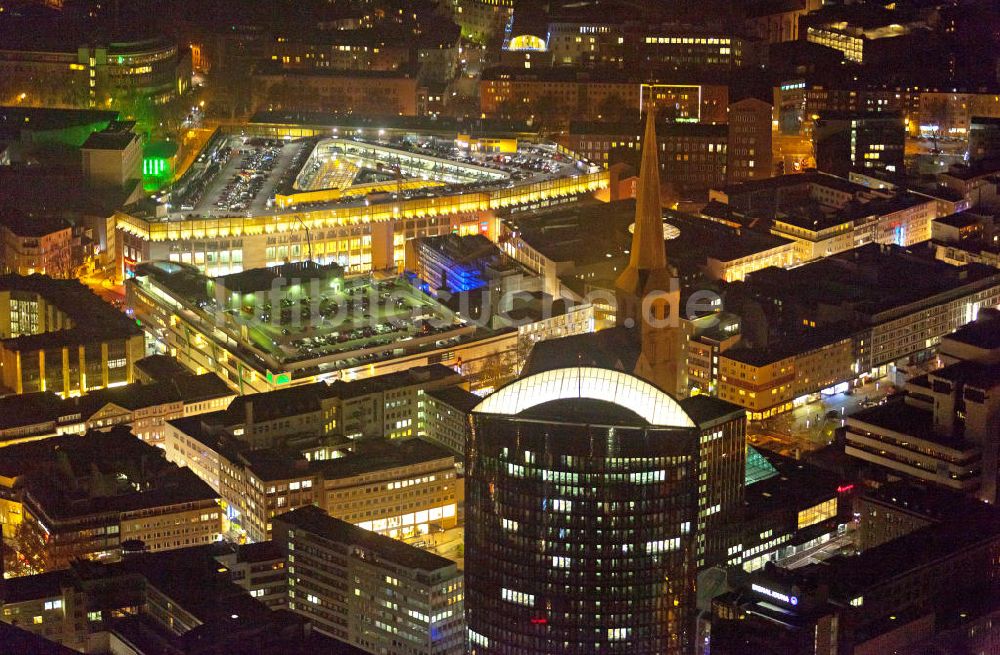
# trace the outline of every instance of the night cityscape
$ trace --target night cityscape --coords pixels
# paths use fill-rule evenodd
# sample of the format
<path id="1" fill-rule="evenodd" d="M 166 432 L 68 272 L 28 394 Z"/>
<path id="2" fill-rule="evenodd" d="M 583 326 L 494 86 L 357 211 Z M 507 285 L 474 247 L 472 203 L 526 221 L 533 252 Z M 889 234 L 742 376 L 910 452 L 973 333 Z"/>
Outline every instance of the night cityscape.
<path id="1" fill-rule="evenodd" d="M 1000 655 L 1000 0 L 0 0 L 0 655 Z"/>

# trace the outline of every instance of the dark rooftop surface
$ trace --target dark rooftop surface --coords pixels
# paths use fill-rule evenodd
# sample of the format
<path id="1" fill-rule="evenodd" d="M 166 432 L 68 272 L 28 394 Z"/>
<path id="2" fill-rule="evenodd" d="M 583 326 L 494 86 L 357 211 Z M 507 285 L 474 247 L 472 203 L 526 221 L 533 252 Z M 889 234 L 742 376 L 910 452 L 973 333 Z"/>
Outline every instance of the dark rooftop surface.
<path id="1" fill-rule="evenodd" d="M 591 366 L 622 371 L 633 371 L 639 355 L 639 349 L 628 328 L 616 327 L 595 332 L 541 341 L 535 344 L 521 373 L 522 377 L 548 370 L 577 366 Z"/>
<path id="2" fill-rule="evenodd" d="M 700 427 L 713 424 L 717 421 L 735 418 L 746 415 L 746 410 L 742 407 L 705 394 L 699 394 L 679 401 L 682 408 Z"/>
<path id="3" fill-rule="evenodd" d="M 5 622 L 0 622 L 0 641 L 3 645 L 4 652 L 12 654 L 37 655 L 69 655 L 77 652 L 23 629 Z"/>
<path id="4" fill-rule="evenodd" d="M 448 449 L 421 438 L 412 438 L 403 440 L 373 439 L 358 441 L 356 450 L 350 454 L 343 457 L 313 462 L 313 466 L 321 468 L 326 479 L 344 478 L 358 475 L 445 459 L 454 461 L 454 454 Z"/>
<path id="5" fill-rule="evenodd" d="M 14 234 L 23 237 L 41 237 L 61 230 L 70 229 L 70 224 L 62 218 L 48 215 L 29 215 L 13 209 L 0 210 L 0 225 L 4 226 Z"/>
<path id="6" fill-rule="evenodd" d="M 380 557 L 392 563 L 416 570 L 431 572 L 456 566 L 454 562 L 445 558 L 401 542 L 358 527 L 344 521 L 331 517 L 318 507 L 308 506 L 277 516 L 272 520 L 276 523 L 284 523 L 296 529 L 330 541 L 349 546 L 357 546 L 373 551 Z"/>
<path id="7" fill-rule="evenodd" d="M 154 381 L 163 380 L 167 380 L 177 376 L 189 374 L 190 370 L 185 367 L 177 361 L 177 359 L 168 355 L 152 355 L 143 358 L 135 362 L 135 368 Z"/>
<path id="8" fill-rule="evenodd" d="M 161 450 L 134 437 L 127 427 L 117 427 L 108 432 L 92 431 L 83 436 L 69 435 L 13 445 L 0 449 L 0 474 L 9 477 L 24 477 L 25 485 L 31 496 L 50 518 L 67 518 L 106 512 L 122 512 L 173 504 L 215 499 L 217 494 L 190 471 L 168 462 Z M 143 487 L 137 492 L 135 484 Z"/>
<path id="9" fill-rule="evenodd" d="M 63 414 L 64 402 L 59 396 L 50 392 L 33 393 L 5 396 L 0 399 L 0 429 L 6 429 L 43 423 L 57 418 Z"/>
<path id="10" fill-rule="evenodd" d="M 54 305 L 72 320 L 72 327 L 52 332 L 21 336 L 4 340 L 4 347 L 10 350 L 28 351 L 67 345 L 73 346 L 90 341 L 105 339 L 119 339 L 143 334 L 134 321 L 112 307 L 77 280 L 58 280 L 39 275 L 25 276 L 7 275 L 0 277 L 0 290 L 18 291 L 38 294 Z"/>
<path id="11" fill-rule="evenodd" d="M 1000 540 L 1000 513 L 996 508 L 984 503 L 969 504 L 955 496 L 953 504 L 956 510 L 949 520 L 930 525 L 865 551 L 854 557 L 837 556 L 819 564 L 812 565 L 803 571 L 818 575 L 829 582 L 832 593 L 845 600 L 862 595 L 865 590 L 885 583 L 895 577 L 942 559 L 973 545 Z"/>
<path id="12" fill-rule="evenodd" d="M 841 325 L 831 325 L 795 334 L 785 335 L 774 347 L 766 348 L 754 348 L 738 347 L 727 350 L 721 356 L 731 360 L 758 367 L 773 363 L 792 356 L 827 346 L 849 338 L 851 333 L 848 327 Z"/>
<path id="13" fill-rule="evenodd" d="M 271 267 L 250 269 L 245 271 L 215 278 L 215 284 L 229 291 L 244 293 L 251 293 L 271 290 L 275 283 L 296 284 L 303 284 L 311 280 L 324 280 L 332 277 L 343 278 L 343 268 L 337 264 L 322 265 L 311 261 L 288 263 Z"/>
<path id="14" fill-rule="evenodd" d="M 971 212 L 959 212 L 935 219 L 935 222 L 958 228 L 963 228 L 979 224 L 983 218 Z"/>
<path id="15" fill-rule="evenodd" d="M 1000 385 L 1000 363 L 994 364 L 988 364 L 977 361 L 961 361 L 933 371 L 928 374 L 930 380 L 937 378 L 945 379 L 981 389 L 989 390 Z"/>
<path id="16" fill-rule="evenodd" d="M 82 146 L 83 149 L 96 150 L 111 150 L 116 151 L 123 150 L 133 142 L 139 139 L 139 135 L 131 132 L 121 131 L 104 131 L 91 134 Z"/>
<path id="17" fill-rule="evenodd" d="M 758 454 L 763 457 L 778 473 L 758 480 L 746 486 L 745 497 L 748 511 L 751 515 L 771 511 L 777 508 L 791 506 L 797 509 L 803 509 L 814 506 L 820 502 L 836 497 L 838 488 L 843 482 L 838 475 L 812 465 L 762 449 L 756 449 Z"/>
<path id="18" fill-rule="evenodd" d="M 974 262 L 963 266 L 956 266 L 935 259 L 933 251 L 919 245 L 910 248 L 870 244 L 789 270 L 772 267 L 751 273 L 746 282 L 747 289 L 753 292 L 786 300 L 796 300 L 808 306 L 821 305 L 840 308 L 842 312 L 855 311 L 863 320 L 872 321 L 878 314 L 895 310 L 911 311 L 911 306 L 922 303 L 939 303 L 965 293 L 972 288 L 985 288 L 1000 283 L 1000 270 Z"/>
<path id="19" fill-rule="evenodd" d="M 403 371 L 361 379 L 349 382 L 337 380 L 330 384 L 324 393 L 326 397 L 334 397 L 342 399 L 347 399 L 412 386 L 427 384 L 441 384 L 451 380 L 457 383 L 461 381 L 461 375 L 451 368 L 442 364 L 431 364 L 424 366 L 416 366 Z"/>
<path id="20" fill-rule="evenodd" d="M 429 396 L 461 412 L 470 413 L 475 406 L 483 399 L 457 385 L 439 389 L 435 389 L 424 392 Z"/>
<path id="21" fill-rule="evenodd" d="M 987 350 L 1000 349 L 1000 316 L 994 317 L 988 317 L 985 310 L 981 309 L 978 320 L 966 325 L 945 337 L 946 339 L 963 343 Z"/>
<path id="22" fill-rule="evenodd" d="M 848 424 L 869 424 L 877 427 L 907 435 L 947 448 L 963 452 L 975 450 L 976 445 L 958 436 L 938 433 L 933 428 L 933 412 L 909 405 L 900 400 L 865 409 L 847 417 Z"/>
<path id="23" fill-rule="evenodd" d="M 108 111 L 81 109 L 35 108 L 30 107 L 8 106 L 1 106 L 0 111 L 0 130 L 10 129 L 23 130 L 21 129 L 44 131 L 96 125 L 105 126 L 118 117 L 118 111 Z"/>
<path id="24" fill-rule="evenodd" d="M 634 221 L 635 200 L 630 199 L 593 206 L 585 204 L 562 210 L 510 220 L 522 240 L 548 258 L 557 262 L 570 261 L 580 266 L 624 258 L 631 246 L 632 234 L 628 231 Z M 764 252 L 790 244 L 790 240 L 761 231 L 738 228 L 672 210 L 663 210 L 664 230 L 670 233 L 664 242 L 668 260 L 682 271 L 694 271 L 706 266 L 709 259 L 726 262 Z"/>

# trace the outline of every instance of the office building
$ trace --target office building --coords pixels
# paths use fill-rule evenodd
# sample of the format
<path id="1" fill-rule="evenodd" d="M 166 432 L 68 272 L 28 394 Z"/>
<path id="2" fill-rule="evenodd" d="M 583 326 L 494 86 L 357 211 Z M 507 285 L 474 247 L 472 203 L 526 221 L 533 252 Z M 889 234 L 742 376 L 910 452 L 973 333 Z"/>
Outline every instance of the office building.
<path id="1" fill-rule="evenodd" d="M 273 111 L 299 110 L 304 111 L 333 111 L 339 113 L 357 113 L 373 116 L 416 116 L 424 113 L 427 91 L 419 82 L 416 69 L 382 71 L 378 70 L 354 71 L 329 69 L 287 70 L 267 62 L 253 72 L 251 104 L 254 110 Z"/>
<path id="2" fill-rule="evenodd" d="M 75 13 L 37 8 L 6 20 L 3 27 L 3 47 L 0 51 L 0 76 L 3 80 L 4 97 L 24 94 L 23 103 L 38 106 L 74 108 L 113 109 L 131 113 L 144 106 L 164 105 L 186 94 L 191 88 L 191 51 L 159 36 L 147 39 L 125 38 L 112 42 L 94 32 L 93 26 L 74 19 Z M 47 25 L 45 30 L 36 29 L 39 24 Z"/>
<path id="3" fill-rule="evenodd" d="M 990 644 L 990 619 L 995 617 L 997 575 L 996 558 L 1000 552 L 1000 520 L 994 507 L 942 491 L 931 492 L 898 483 L 861 497 L 861 535 L 884 532 L 884 539 L 873 542 L 858 555 L 838 555 L 822 563 L 793 568 L 770 566 L 754 574 L 735 590 L 714 598 L 704 652 L 741 655 L 752 651 L 800 655 L 871 654 L 882 652 L 934 652 L 936 639 L 944 633 L 953 632 L 944 652 L 960 652 L 976 644 Z"/>
<path id="4" fill-rule="evenodd" d="M 195 375 L 186 370 L 170 378 L 155 382 L 135 383 L 90 391 L 84 395 L 62 398 L 50 392 L 40 392 L 0 398 L 0 442 L 5 445 L 63 434 L 84 434 L 90 430 L 106 430 L 117 425 L 128 425 L 135 436 L 153 445 L 162 446 L 164 441 L 164 428 L 167 420 L 226 409 L 236 395 L 215 373 Z"/>
<path id="5" fill-rule="evenodd" d="M 469 651 L 476 654 L 578 652 L 682 653 L 691 647 L 695 577 L 699 430 L 675 399 L 630 373 L 580 365 L 529 374 L 489 395 L 473 412 L 467 471 L 466 575 Z"/>
<path id="6" fill-rule="evenodd" d="M 969 161 L 994 160 L 1000 158 L 1000 117 L 985 117 L 973 116 L 970 121 L 969 136 Z"/>
<path id="7" fill-rule="evenodd" d="M 729 108 L 728 124 L 727 163 L 727 183 L 732 184 L 771 177 L 774 173 L 772 153 L 772 119 L 773 109 L 771 103 L 754 97 L 747 97 L 732 103 Z"/>
<path id="8" fill-rule="evenodd" d="M 328 516 L 320 508 L 306 507 L 275 517 L 275 540 L 286 554 L 285 567 L 288 579 L 288 607 L 312 622 L 315 630 L 372 652 L 405 652 L 417 655 L 459 655 L 464 652 L 465 629 L 462 575 L 452 561 Z"/>
<path id="9" fill-rule="evenodd" d="M 734 347 L 718 355 L 719 376 L 716 391 L 719 398 L 748 409 L 750 420 L 760 420 L 792 409 L 795 399 L 828 389 L 854 377 L 856 365 L 854 341 L 839 329 L 805 334 L 797 338 L 786 337 L 776 346 L 765 348 Z"/>
<path id="10" fill-rule="evenodd" d="M 135 121 L 114 121 L 103 130 L 93 132 L 81 146 L 83 176 L 89 185 L 95 188 L 106 187 L 124 189 L 136 184 L 142 177 L 143 156 L 142 137 L 135 132 Z"/>
<path id="11" fill-rule="evenodd" d="M 125 427 L 105 432 L 91 432 L 83 436 L 70 435 L 0 448 L 0 466 L 4 497 L 19 505 L 23 521 L 16 529 L 12 544 L 18 554 L 19 575 L 64 568 L 77 558 L 94 560 L 117 559 L 125 542 L 140 541 L 150 552 L 211 543 L 219 539 L 222 532 L 222 513 L 216 493 L 189 471 L 168 462 L 161 451 L 133 437 Z"/>
<path id="12" fill-rule="evenodd" d="M 406 238 L 452 233 L 497 236 L 496 212 L 507 208 L 541 206 L 591 194 L 608 186 L 609 173 L 595 166 L 578 165 L 578 158 L 557 152 L 556 146 L 519 126 L 489 121 L 424 120 L 395 116 L 374 121 L 365 115 L 266 112 L 237 127 L 221 129 L 199 152 L 197 163 L 182 180 L 170 188 L 170 203 L 138 203 L 114 215 L 127 277 L 138 263 L 160 260 L 194 264 L 211 276 L 308 260 L 342 265 L 348 274 L 404 268 Z M 518 155 L 547 167 L 543 171 L 523 166 L 505 172 L 496 165 L 494 153 L 469 148 L 469 140 L 457 138 L 472 131 L 475 139 L 514 144 Z M 278 180 L 276 169 L 285 169 L 302 186 L 240 183 L 239 193 L 234 193 L 241 164 L 253 170 L 255 178 Z M 452 155 L 454 146 L 460 148 L 462 161 Z M 413 150 L 410 143 L 427 144 L 425 149 Z M 269 170 L 264 164 L 265 155 L 274 161 Z M 245 135 L 254 140 L 248 148 L 243 141 Z"/>
<path id="13" fill-rule="evenodd" d="M 6 274 L 13 274 L 25 276 L 37 273 L 56 278 L 69 278 L 83 262 L 74 257 L 74 229 L 66 220 L 52 216 L 30 216 L 14 210 L 1 210 L 0 215 L 0 271 Z"/>
<path id="14" fill-rule="evenodd" d="M 996 269 L 973 263 L 957 267 L 935 259 L 935 250 L 928 246 L 905 249 L 894 246 L 869 245 L 796 268 L 794 272 L 773 268 L 751 274 L 743 290 L 747 294 L 739 301 L 751 303 L 765 318 L 751 326 L 743 323 L 743 335 L 760 347 L 780 347 L 782 338 L 808 332 L 834 330 L 845 322 L 845 312 L 850 311 L 858 375 L 882 376 L 894 372 L 896 363 L 911 357 L 924 362 L 943 336 L 974 320 L 981 309 L 1000 305 L 1000 278 Z M 905 287 L 899 287 L 897 280 L 908 280 Z"/>
<path id="15" fill-rule="evenodd" d="M 458 378 L 449 368 L 437 367 L 423 376 L 420 370 L 351 383 L 318 383 L 236 398 L 226 411 L 167 421 L 164 446 L 168 460 L 187 467 L 219 494 L 227 508 L 231 529 L 253 541 L 264 541 L 271 533 L 273 516 L 300 507 L 315 504 L 333 516 L 394 538 L 407 538 L 456 526 L 462 489 L 456 473 L 455 453 L 464 452 L 464 439 L 457 438 L 466 414 L 444 403 L 427 404 L 433 390 L 451 390 L 443 381 Z M 443 439 L 404 438 L 417 433 L 429 434 L 440 429 Z M 452 404 L 463 402 L 446 397 Z"/>
<path id="16" fill-rule="evenodd" d="M 135 322 L 107 304 L 76 280 L 57 280 L 39 275 L 25 276 L 10 275 L 0 277 L 0 356 L 3 362 L 3 386 L 15 394 L 48 391 L 64 396 L 79 395 L 90 390 L 132 383 L 134 363 L 144 355 L 144 339 L 142 331 Z"/>
<path id="17" fill-rule="evenodd" d="M 727 150 L 730 132 L 733 126 L 661 122 L 657 127 L 660 175 L 663 180 L 669 181 L 672 190 L 682 198 L 695 198 L 705 195 L 709 189 L 727 182 Z M 637 168 L 643 146 L 641 137 L 643 126 L 640 120 L 624 122 L 571 122 L 566 139 L 567 146 L 588 159 L 604 166 L 625 163 Z"/>
<path id="18" fill-rule="evenodd" d="M 904 153 L 905 127 L 902 114 L 893 112 L 861 113 L 835 112 L 824 112 L 815 120 L 812 133 L 817 169 L 822 172 L 846 178 L 854 170 L 877 176 L 881 175 L 898 176 L 905 172 L 903 157 Z"/>
<path id="19" fill-rule="evenodd" d="M 612 120 L 626 120 L 640 116 L 640 112 L 650 106 L 659 107 L 669 121 L 684 122 L 725 123 L 729 98 L 729 88 L 726 83 L 703 78 L 720 77 L 717 73 L 692 77 L 688 74 L 649 75 L 615 69 L 531 68 L 496 67 L 485 70 L 481 77 L 479 90 L 480 111 L 488 117 L 527 118 L 532 115 L 543 116 L 556 125 L 568 124 L 571 120 L 596 121 L 605 114 L 617 114 Z M 548 102 L 553 98 L 558 99 L 557 103 Z"/>
<path id="20" fill-rule="evenodd" d="M 931 222 L 937 217 L 938 205 L 934 198 L 901 190 L 871 188 L 835 176 L 822 173 L 805 173 L 752 181 L 710 191 L 710 200 L 725 205 L 730 212 L 748 219 L 759 218 L 769 220 L 771 233 L 796 241 L 796 255 L 800 261 L 809 261 L 873 243 L 909 246 L 931 238 Z"/>
<path id="21" fill-rule="evenodd" d="M 847 454 L 874 465 L 890 476 L 916 479 L 952 490 L 969 494 L 989 503 L 997 503 L 1000 484 L 1000 445 L 996 438 L 1000 431 L 1000 402 L 996 399 L 1000 385 L 1000 321 L 995 310 L 980 309 L 978 320 L 943 338 L 939 347 L 940 357 L 948 365 L 906 382 L 904 400 L 864 410 L 847 418 L 846 449 Z"/>
<path id="22" fill-rule="evenodd" d="M 246 592 L 241 566 L 229 570 L 232 546 L 213 544 L 160 552 L 130 552 L 120 562 L 75 562 L 67 569 L 5 580 L 0 602 L 4 647 L 10 652 L 37 654 L 92 651 L 149 655 L 167 653 L 242 652 L 251 647 L 256 651 L 300 655 L 322 652 L 331 655 L 364 655 L 367 651 L 314 632 L 308 622 L 278 606 L 271 608 Z M 34 646 L 18 651 L 19 641 L 5 640 L 11 626 L 28 632 L 50 645 L 51 651 Z"/>

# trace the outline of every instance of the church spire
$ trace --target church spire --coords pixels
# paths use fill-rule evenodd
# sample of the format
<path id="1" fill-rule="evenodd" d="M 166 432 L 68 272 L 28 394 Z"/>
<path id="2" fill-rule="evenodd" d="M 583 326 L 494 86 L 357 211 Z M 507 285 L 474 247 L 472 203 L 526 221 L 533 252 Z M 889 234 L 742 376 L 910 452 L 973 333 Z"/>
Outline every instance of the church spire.
<path id="1" fill-rule="evenodd" d="M 635 219 L 629 267 L 647 271 L 666 268 L 666 259 L 663 236 L 660 182 L 654 112 L 651 107 L 648 112 L 642 146 L 641 162 L 637 189 Z"/>

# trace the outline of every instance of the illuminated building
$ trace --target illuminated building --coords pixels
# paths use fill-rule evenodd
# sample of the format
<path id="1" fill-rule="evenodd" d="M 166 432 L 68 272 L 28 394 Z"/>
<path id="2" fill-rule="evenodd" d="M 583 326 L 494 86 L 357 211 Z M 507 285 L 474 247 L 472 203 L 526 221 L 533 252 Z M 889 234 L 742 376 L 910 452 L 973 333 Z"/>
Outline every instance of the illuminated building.
<path id="1" fill-rule="evenodd" d="M 503 32 L 505 27 L 511 19 L 513 14 L 514 0 L 454 0 L 449 4 L 452 9 L 452 19 L 460 26 L 462 35 L 478 43 L 487 43 L 495 36 Z"/>
<path id="2" fill-rule="evenodd" d="M 199 274 L 193 266 L 162 262 L 141 264 L 127 286 L 129 302 L 136 315 L 169 353 L 194 371 L 215 370 L 235 391 L 254 392 L 328 379 L 354 380 L 441 362 L 459 367 L 477 389 L 507 380 L 513 374 L 494 367 L 509 349 L 516 359 L 517 332 L 478 330 L 440 303 L 411 286 L 407 281 L 395 278 L 377 281 L 366 276 L 348 279 L 343 289 L 311 288 L 303 272 L 301 286 L 287 288 L 301 312 L 312 311 L 314 324 L 300 319 L 300 314 L 273 308 L 270 315 L 245 304 L 231 306 L 232 298 L 217 305 L 219 298 L 208 291 L 211 280 Z M 370 319 L 379 327 L 356 327 L 340 336 L 345 312 L 330 314 L 319 299 L 346 305 L 343 292 L 353 290 L 373 304 L 370 308 L 385 316 L 407 314 L 406 322 Z M 240 321 L 225 319 L 220 322 L 214 307 L 228 307 L 227 316 L 240 316 L 242 323 L 256 330 L 256 338 L 247 338 Z M 401 306 L 378 305 L 380 295 L 395 293 Z M 297 262 L 286 267 L 311 268 Z M 301 300 L 311 295 L 314 300 L 302 305 Z M 428 321 L 426 330 L 419 324 Z"/>
<path id="3" fill-rule="evenodd" d="M 276 541 L 231 545 L 229 551 L 216 556 L 215 560 L 227 568 L 234 583 L 245 589 L 250 596 L 272 609 L 283 609 L 287 604 L 287 578 L 285 570 L 285 553 Z"/>
<path id="4" fill-rule="evenodd" d="M 238 652 L 250 645 L 263 652 L 298 653 L 322 653 L 330 655 L 365 655 L 366 651 L 316 633 L 306 621 L 284 611 L 285 593 L 278 607 L 264 604 L 265 597 L 248 594 L 244 555 L 256 556 L 241 548 L 235 556 L 230 545 L 212 544 L 159 552 L 131 552 L 120 562 L 77 562 L 69 569 L 4 580 L 4 593 L 0 600 L 2 627 L 16 626 L 44 638 L 53 648 L 67 647 L 60 650 L 18 649 L 19 641 L 3 641 L 8 651 L 38 654 L 80 652 L 98 642 L 135 653 L 158 653 L 207 649 L 213 652 Z M 284 556 L 281 552 L 279 573 L 284 577 Z"/>
<path id="5" fill-rule="evenodd" d="M 752 97 L 746 97 L 730 104 L 728 117 L 727 178 L 730 184 L 771 177 L 773 173 L 772 152 L 772 119 L 773 109 L 771 103 Z"/>
<path id="6" fill-rule="evenodd" d="M 583 366 L 548 370 L 523 377 L 488 396 L 472 413 L 467 463 L 466 590 L 469 653 L 479 654 L 576 652 L 682 653 L 690 649 L 695 576 L 699 430 L 674 398 L 629 373 Z"/>
<path id="7" fill-rule="evenodd" d="M 523 281 L 523 270 L 484 235 L 469 235 L 462 237 L 452 234 L 433 237 L 421 237 L 407 242 L 408 252 L 412 253 L 407 262 L 407 270 L 414 272 L 419 279 L 429 284 L 432 290 L 455 294 L 482 289 L 489 293 L 492 308 L 497 308 L 502 294 L 506 291 L 517 291 Z"/>
<path id="8" fill-rule="evenodd" d="M 405 652 L 417 655 L 459 655 L 464 652 L 463 576 L 452 561 L 328 516 L 318 508 L 306 507 L 275 518 L 275 538 L 286 554 L 285 568 L 288 576 L 288 608 L 312 621 L 314 630 L 374 652 Z"/>
<path id="9" fill-rule="evenodd" d="M 91 134 L 81 147 L 83 176 L 92 187 L 115 187 L 124 189 L 141 179 L 142 151 L 142 138 L 134 131 L 135 123 L 131 121 L 112 123 L 102 131 Z"/>
<path id="10" fill-rule="evenodd" d="M 846 178 L 853 169 L 874 175 L 884 174 L 897 175 L 905 172 L 903 159 L 905 135 L 905 129 L 902 115 L 890 112 L 852 114 L 827 112 L 820 114 L 815 121 L 812 133 L 817 167 L 822 172 Z"/>
<path id="11" fill-rule="evenodd" d="M 866 409 L 847 418 L 846 453 L 878 467 L 893 476 L 902 476 L 971 495 L 989 503 L 998 503 L 1000 480 L 997 435 L 1000 428 L 1000 403 L 997 399 L 1000 380 L 1000 318 L 986 310 L 980 310 L 980 319 L 941 339 L 940 359 L 951 362 L 945 367 L 908 381 L 904 387 L 907 393 L 903 401 Z"/>
<path id="12" fill-rule="evenodd" d="M 419 120 L 419 128 L 410 129 L 404 118 L 386 119 L 384 129 L 370 119 L 337 119 L 329 116 L 266 114 L 242 128 L 249 136 L 279 143 L 276 154 L 279 165 L 299 168 L 289 188 L 225 204 L 224 189 L 229 177 L 237 177 L 240 157 L 229 157 L 232 147 L 246 148 L 240 135 L 223 132 L 206 146 L 186 177 L 172 189 L 168 206 L 131 207 L 115 216 L 127 276 L 137 263 L 159 259 L 194 264 L 212 276 L 308 259 L 310 249 L 315 262 L 340 264 L 350 273 L 403 268 L 405 239 L 446 234 L 483 234 L 496 240 L 496 212 L 572 200 L 607 187 L 609 172 L 580 163 L 577 157 L 549 142 L 517 133 L 518 151 L 547 161 L 551 174 L 531 170 L 520 180 L 491 163 L 485 166 L 489 153 L 461 153 L 464 162 L 451 157 L 452 145 L 464 150 L 459 134 L 468 135 L 470 126 L 431 122 Z M 323 171 L 317 182 L 298 189 L 295 184 L 307 182 L 314 164 Z M 424 151 L 403 150 L 404 142 L 433 144 Z M 374 170 L 376 182 L 354 181 L 359 172 L 371 177 Z M 454 135 L 440 138 L 438 129 Z"/>
<path id="13" fill-rule="evenodd" d="M 65 24 L 58 19 L 40 31 L 37 26 L 45 17 L 25 15 L 5 21 L 3 46 L 0 50 L 0 75 L 4 97 L 23 93 L 25 104 L 53 107 L 112 108 L 130 115 L 146 105 L 163 105 L 187 93 L 191 84 L 191 52 L 159 37 L 142 40 L 108 42 L 87 32 L 87 27 Z"/>
<path id="14" fill-rule="evenodd" d="M 74 242 L 73 227 L 63 219 L 51 216 L 29 216 L 13 210 L 3 210 L 0 214 L 0 272 L 27 276 L 36 273 L 58 278 L 70 278 L 75 268 L 82 263 L 73 257 Z"/>
<path id="15" fill-rule="evenodd" d="M 380 71 L 376 70 L 354 71 L 329 69 L 287 70 L 270 62 L 255 69 L 252 80 L 251 104 L 254 109 L 269 110 L 333 111 L 340 113 L 356 113 L 374 116 L 414 116 L 423 113 L 426 91 L 419 83 L 416 70 Z"/>
<path id="16" fill-rule="evenodd" d="M 64 396 L 79 395 L 89 390 L 129 383 L 134 379 L 133 364 L 144 356 L 144 337 L 136 323 L 105 303 L 76 280 L 56 280 L 39 275 L 0 277 L 0 356 L 3 362 L 3 385 L 15 394 L 48 391 Z"/>
<path id="17" fill-rule="evenodd" d="M 744 68 L 752 69 L 762 66 L 767 58 L 766 44 L 757 39 L 734 36 L 729 33 L 713 33 L 708 31 L 668 26 L 660 29 L 653 27 L 630 39 L 626 60 L 650 68 L 664 67 L 678 69 L 704 69 L 733 70 Z"/>
<path id="18" fill-rule="evenodd" d="M 705 194 L 709 189 L 727 182 L 727 162 L 728 130 L 726 125 L 676 124 L 665 122 L 657 126 L 660 171 L 662 179 L 669 180 L 675 192 L 686 198 Z M 634 166 L 638 164 L 642 145 L 641 137 L 643 124 L 639 121 L 624 123 L 594 122 L 571 122 L 566 140 L 568 147 L 590 160 L 606 167 L 622 160 Z"/>
<path id="19" fill-rule="evenodd" d="M 771 233 L 795 241 L 795 253 L 797 261 L 807 261 L 840 253 L 867 244 L 891 244 L 909 246 L 931 238 L 931 222 L 937 217 L 938 203 L 934 198 L 901 190 L 870 188 L 823 172 L 787 175 L 748 182 L 710 191 L 709 198 L 727 206 L 729 210 L 753 218 L 766 216 L 772 220 Z"/>
<path id="20" fill-rule="evenodd" d="M 769 343 L 745 354 L 762 357 L 770 373 L 755 371 L 760 376 L 766 376 L 776 396 L 782 395 L 781 386 L 792 383 L 794 371 L 780 353 L 787 352 L 786 344 L 822 338 L 822 335 L 831 334 L 831 340 L 827 346 L 841 352 L 837 344 L 846 336 L 853 342 L 853 353 L 817 361 L 816 376 L 835 367 L 843 372 L 834 385 L 865 377 L 896 375 L 897 366 L 904 366 L 909 358 L 921 362 L 927 359 L 942 338 L 975 318 L 980 309 L 1000 306 L 1000 277 L 995 268 L 973 263 L 957 267 L 935 259 L 935 250 L 929 246 L 907 249 L 871 244 L 790 270 L 773 268 L 751 273 L 740 292 L 745 307 L 754 306 L 763 313 L 770 338 L 759 332 L 757 344 Z M 746 361 L 746 370 L 730 359 L 734 385 L 749 385 L 751 361 Z M 769 406 L 759 393 L 756 399 L 749 398 L 750 390 L 743 388 L 747 399 Z M 744 340 L 748 339 L 746 322 L 743 325 Z M 764 383 L 765 377 L 757 377 L 756 386 Z M 908 280 L 905 286 L 899 286 L 898 280 Z M 818 377 L 810 376 L 811 385 Z"/>
<path id="21" fill-rule="evenodd" d="M 800 40 L 799 18 L 822 7 L 822 0 L 790 0 L 789 2 L 769 3 L 756 3 L 750 8 L 746 21 L 746 26 L 748 33 L 769 43 L 777 43 Z"/>
<path id="22" fill-rule="evenodd" d="M 960 265 L 972 262 L 985 264 L 1000 268 L 1000 224 L 991 216 L 971 211 L 962 211 L 937 218 L 932 225 L 933 242 L 937 250 L 937 258 L 950 264 Z"/>
<path id="23" fill-rule="evenodd" d="M 794 568 L 769 567 L 756 573 L 734 590 L 713 598 L 709 630 L 705 631 L 704 653 L 735 655 L 770 652 L 794 655 L 834 655 L 845 652 L 876 653 L 902 649 L 909 652 L 972 652 L 995 642 L 997 568 L 994 564 L 1000 550 L 1000 520 L 994 507 L 942 492 L 932 493 L 893 483 L 861 498 L 860 534 L 879 528 L 868 524 L 898 523 L 889 529 L 885 540 L 874 542 L 857 555 L 839 555 L 823 562 Z"/>
<path id="24" fill-rule="evenodd" d="M 748 409 L 751 420 L 758 420 L 792 409 L 794 400 L 854 378 L 856 365 L 853 339 L 838 332 L 834 334 L 811 335 L 798 339 L 786 338 L 779 347 L 766 349 L 731 348 L 718 356 L 719 376 L 717 386 L 717 397 Z"/>
<path id="25" fill-rule="evenodd" d="M 580 70 L 556 67 L 537 69 L 491 68 L 483 72 L 479 86 L 480 110 L 487 116 L 545 116 L 562 124 L 574 120 L 592 121 L 601 120 L 605 108 L 614 107 L 620 120 L 637 115 L 650 105 L 660 108 L 663 116 L 676 122 L 725 123 L 729 87 L 724 83 L 693 80 L 688 76 L 677 74 L 662 77 L 612 69 Z M 552 107 L 552 98 L 558 103 Z"/>
<path id="26" fill-rule="evenodd" d="M 461 377 L 442 365 L 346 383 L 305 385 L 235 398 L 227 411 L 169 420 L 164 445 L 169 460 L 188 467 L 220 494 L 229 506 L 231 519 L 254 541 L 266 540 L 274 514 L 313 503 L 335 516 L 397 539 L 426 533 L 434 527 L 454 527 L 462 488 L 455 478 L 455 454 L 464 452 L 464 422 L 469 393 L 456 398 Z M 431 399 L 435 392 L 450 392 Z"/>
<path id="27" fill-rule="evenodd" d="M 23 522 L 14 536 L 13 544 L 28 569 L 39 572 L 67 567 L 74 559 L 114 559 L 119 557 L 122 542 L 139 539 L 152 552 L 218 541 L 222 531 L 221 510 L 215 493 L 192 473 L 166 461 L 160 450 L 133 437 L 126 428 L 117 428 L 107 433 L 94 431 L 82 436 L 70 435 L 0 448 L 3 489 L 22 505 Z"/>
<path id="28" fill-rule="evenodd" d="M 235 393 L 213 372 L 197 376 L 185 371 L 169 379 L 150 383 L 134 383 L 112 388 L 92 390 L 82 396 L 63 398 L 44 392 L 5 397 L 0 400 L 0 442 L 4 445 L 62 434 L 83 434 L 90 430 L 104 430 L 117 425 L 129 425 L 135 436 L 154 445 L 162 445 L 166 420 L 224 409 L 234 399 Z"/>

